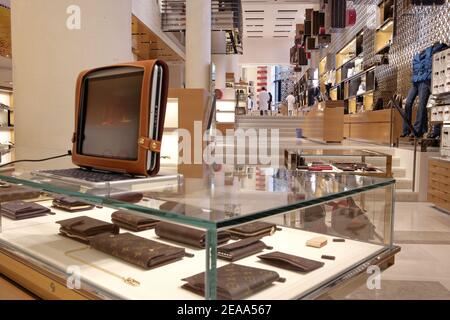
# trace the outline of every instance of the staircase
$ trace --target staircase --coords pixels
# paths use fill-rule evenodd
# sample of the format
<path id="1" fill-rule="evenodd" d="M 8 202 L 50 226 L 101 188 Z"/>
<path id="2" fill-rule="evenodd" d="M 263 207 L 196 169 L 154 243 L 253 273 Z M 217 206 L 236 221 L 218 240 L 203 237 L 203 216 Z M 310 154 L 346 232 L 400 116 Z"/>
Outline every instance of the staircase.
<path id="1" fill-rule="evenodd" d="M 328 145 L 296 138 L 296 129 L 300 127 L 304 119 L 292 117 L 250 116 L 236 117 L 236 129 L 255 129 L 257 132 L 261 129 L 275 129 L 279 130 L 279 143 L 280 147 L 279 162 L 280 165 L 284 164 L 284 150 L 290 148 L 294 149 L 335 148 L 349 149 L 350 148 L 368 148 L 382 152 L 391 153 L 394 151 L 390 148 L 366 143 L 362 143 L 346 141 L 341 145 Z M 414 202 L 418 201 L 418 192 L 412 192 L 412 179 L 406 176 L 407 171 L 401 162 L 401 158 L 394 155 L 392 161 L 393 176 L 396 181 L 396 202 Z M 326 159 L 335 162 L 343 161 L 358 162 L 362 159 L 358 157 L 335 157 Z M 373 165 L 385 170 L 385 163 L 383 158 L 369 158 L 368 162 Z M 258 146 L 251 145 L 246 148 L 247 155 L 258 151 Z M 384 196 L 381 192 L 379 196 Z"/>

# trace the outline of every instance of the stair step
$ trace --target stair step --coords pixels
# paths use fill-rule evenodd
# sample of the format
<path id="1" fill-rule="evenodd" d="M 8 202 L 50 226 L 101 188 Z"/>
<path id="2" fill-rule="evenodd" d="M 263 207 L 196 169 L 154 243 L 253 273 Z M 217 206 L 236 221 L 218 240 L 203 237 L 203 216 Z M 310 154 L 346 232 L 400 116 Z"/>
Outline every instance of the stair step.
<path id="1" fill-rule="evenodd" d="M 407 178 L 400 178 L 396 179 L 396 189 L 399 190 L 403 189 L 407 190 L 411 190 L 412 188 L 412 180 Z"/>
<path id="2" fill-rule="evenodd" d="M 393 175 L 395 178 L 405 178 L 406 176 L 406 169 L 402 167 L 392 167 Z"/>
<path id="3" fill-rule="evenodd" d="M 397 189 L 396 192 L 396 199 L 395 197 L 396 202 L 418 202 L 419 197 L 419 193 L 417 192 L 412 192 L 411 190 L 407 190 Z"/>

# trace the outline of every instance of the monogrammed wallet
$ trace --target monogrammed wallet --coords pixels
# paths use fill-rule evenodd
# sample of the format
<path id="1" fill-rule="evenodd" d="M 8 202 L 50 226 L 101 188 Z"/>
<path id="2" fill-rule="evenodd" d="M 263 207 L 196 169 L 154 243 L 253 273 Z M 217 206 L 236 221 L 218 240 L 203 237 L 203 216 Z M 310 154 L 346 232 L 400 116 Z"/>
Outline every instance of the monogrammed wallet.
<path id="1" fill-rule="evenodd" d="M 251 237 L 253 238 L 248 238 L 217 248 L 217 256 L 222 259 L 234 262 L 243 258 L 253 255 L 262 251 L 265 249 L 271 249 L 271 247 L 268 247 L 265 243 L 261 241 L 259 237 Z"/>
<path id="2" fill-rule="evenodd" d="M 21 220 L 33 218 L 43 216 L 51 213 L 50 209 L 47 208 L 36 203 L 26 202 L 19 200 L 15 201 L 7 202 L 1 204 L 1 214 L 4 216 L 14 220 Z"/>
<path id="3" fill-rule="evenodd" d="M 141 267 L 145 269 L 149 269 L 161 266 L 182 259 L 185 254 L 185 249 L 168 245 L 155 241 L 136 236 L 130 233 L 124 233 L 122 234 L 105 234 L 93 237 L 90 242 L 90 244 L 93 248 L 123 260 L 127 262 Z"/>
<path id="4" fill-rule="evenodd" d="M 104 234 L 119 234 L 119 227 L 113 224 L 92 218 L 85 216 L 82 216 L 74 218 L 55 222 L 60 225 L 60 234 L 62 235 L 81 242 L 89 244 L 91 238 L 97 235 Z"/>
<path id="5" fill-rule="evenodd" d="M 121 228 L 129 230 L 134 232 L 138 232 L 154 228 L 159 221 L 151 218 L 125 211 L 120 210 L 113 213 L 111 217 L 113 223 L 117 225 Z"/>
<path id="6" fill-rule="evenodd" d="M 157 224 L 155 229 L 155 233 L 161 238 L 184 244 L 199 248 L 204 248 L 206 244 L 206 231 L 191 228 L 174 224 L 163 222 Z M 230 234 L 227 232 L 218 232 L 217 237 L 217 244 L 219 245 L 224 244 L 230 240 Z"/>
<path id="7" fill-rule="evenodd" d="M 258 258 L 262 260 L 266 263 L 277 267 L 294 271 L 309 272 L 317 269 L 323 266 L 325 263 L 308 259 L 301 257 L 280 252 L 274 252 L 258 256 Z"/>
<path id="8" fill-rule="evenodd" d="M 275 282 L 284 282 L 277 272 L 268 270 L 250 267 L 231 263 L 217 269 L 217 298 L 224 300 L 236 300 L 245 298 L 262 290 L 270 286 Z M 181 287 L 188 290 L 200 295 L 204 295 L 205 281 L 205 273 L 201 273 L 184 279 L 182 281 L 188 282 Z"/>

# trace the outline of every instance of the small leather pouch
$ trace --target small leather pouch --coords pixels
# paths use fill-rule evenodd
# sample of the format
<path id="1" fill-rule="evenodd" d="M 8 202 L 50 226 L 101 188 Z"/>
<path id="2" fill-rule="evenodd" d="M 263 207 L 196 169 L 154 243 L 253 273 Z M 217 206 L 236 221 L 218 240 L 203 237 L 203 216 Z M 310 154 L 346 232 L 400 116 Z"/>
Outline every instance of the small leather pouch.
<path id="1" fill-rule="evenodd" d="M 252 223 L 246 224 L 239 227 L 228 230 L 231 234 L 234 239 L 242 239 L 250 237 L 262 237 L 272 235 L 278 230 L 275 224 L 259 221 L 257 221 Z"/>
<path id="2" fill-rule="evenodd" d="M 37 198 L 41 195 L 41 191 L 27 187 L 16 185 L 12 185 L 8 183 L 0 183 L 0 203 L 18 200 L 25 200 Z"/>
<path id="3" fill-rule="evenodd" d="M 199 248 L 205 248 L 206 242 L 206 232 L 204 231 L 178 225 L 165 222 L 161 222 L 156 225 L 155 232 L 159 237 L 165 239 Z M 217 237 L 217 244 L 220 245 L 227 243 L 231 237 L 228 232 L 218 232 Z"/>
<path id="4" fill-rule="evenodd" d="M 259 259 L 263 260 L 263 262 L 267 263 L 276 267 L 294 271 L 305 272 L 309 272 L 317 269 L 323 266 L 325 264 L 322 262 L 316 261 L 280 252 L 275 252 L 267 254 L 258 256 Z"/>
<path id="5" fill-rule="evenodd" d="M 185 254 L 185 249 L 172 246 L 151 240 L 136 236 L 130 233 L 124 233 L 122 234 L 105 234 L 93 237 L 90 241 L 90 245 L 95 249 L 123 260 L 127 262 L 141 267 L 145 269 L 150 269 L 174 262 L 183 258 Z"/>
<path id="6" fill-rule="evenodd" d="M 75 198 L 70 197 L 66 197 L 62 196 L 64 197 L 58 197 L 54 199 L 52 203 L 53 207 L 57 208 L 58 209 L 70 212 L 78 212 L 90 210 L 94 208 L 94 207 L 95 206 Z"/>
<path id="7" fill-rule="evenodd" d="M 8 218 L 15 220 L 21 220 L 43 216 L 49 214 L 51 214 L 51 210 L 47 208 L 36 203 L 30 202 L 26 202 L 19 200 L 15 201 L 7 202 L 1 204 L 1 211 L 2 215 Z"/>
<path id="8" fill-rule="evenodd" d="M 223 300 L 237 300 L 245 298 L 262 290 L 270 286 L 276 281 L 280 282 L 284 281 L 277 272 L 268 270 L 244 266 L 231 263 L 217 269 L 217 298 Z M 201 273 L 184 279 L 182 280 L 188 282 L 181 287 L 198 294 L 204 296 L 205 280 L 205 273 Z"/>
<path id="9" fill-rule="evenodd" d="M 219 247 L 217 250 L 217 255 L 219 258 L 233 262 L 260 252 L 266 249 L 271 249 L 271 247 L 268 247 L 265 243 L 261 241 L 259 237 L 253 237 L 238 241 L 234 243 Z"/>
<path id="10" fill-rule="evenodd" d="M 104 234 L 119 234 L 119 227 L 113 224 L 102 221 L 85 216 L 84 216 L 74 218 L 55 222 L 61 225 L 60 230 L 60 234 L 70 238 L 84 243 L 89 244 L 91 238 L 97 235 Z"/>
<path id="11" fill-rule="evenodd" d="M 109 197 L 112 199 L 124 202 L 131 203 L 136 203 L 140 202 L 143 198 L 143 193 L 137 192 L 125 192 L 121 193 L 111 194 Z"/>
<path id="12" fill-rule="evenodd" d="M 142 216 L 140 215 L 134 214 L 130 212 L 120 210 L 113 213 L 111 217 L 113 223 L 121 228 L 129 230 L 134 232 L 138 232 L 154 228 L 159 221 L 151 218 Z"/>

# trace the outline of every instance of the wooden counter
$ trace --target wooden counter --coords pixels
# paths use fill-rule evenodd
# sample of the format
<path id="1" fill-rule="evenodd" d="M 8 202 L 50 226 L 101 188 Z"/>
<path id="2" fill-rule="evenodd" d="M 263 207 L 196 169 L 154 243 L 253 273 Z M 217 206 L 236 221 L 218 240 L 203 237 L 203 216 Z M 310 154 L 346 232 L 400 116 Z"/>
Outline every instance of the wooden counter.
<path id="1" fill-rule="evenodd" d="M 446 160 L 438 158 L 431 158 L 429 161 L 428 184 L 428 201 L 433 203 L 435 206 L 450 212 L 450 159 Z"/>
<path id="2" fill-rule="evenodd" d="M 310 112 L 308 114 L 301 125 L 303 132 L 303 136 L 310 139 L 319 140 L 329 143 L 341 143 L 344 137 L 343 135 L 344 129 L 344 101 L 329 101 L 321 103 Z"/>
<path id="3" fill-rule="evenodd" d="M 400 136 L 402 131 L 402 118 L 395 109 L 387 109 L 386 110 L 370 111 L 353 114 L 344 115 L 344 136 L 347 138 L 372 142 L 383 144 L 395 144 Z"/>

